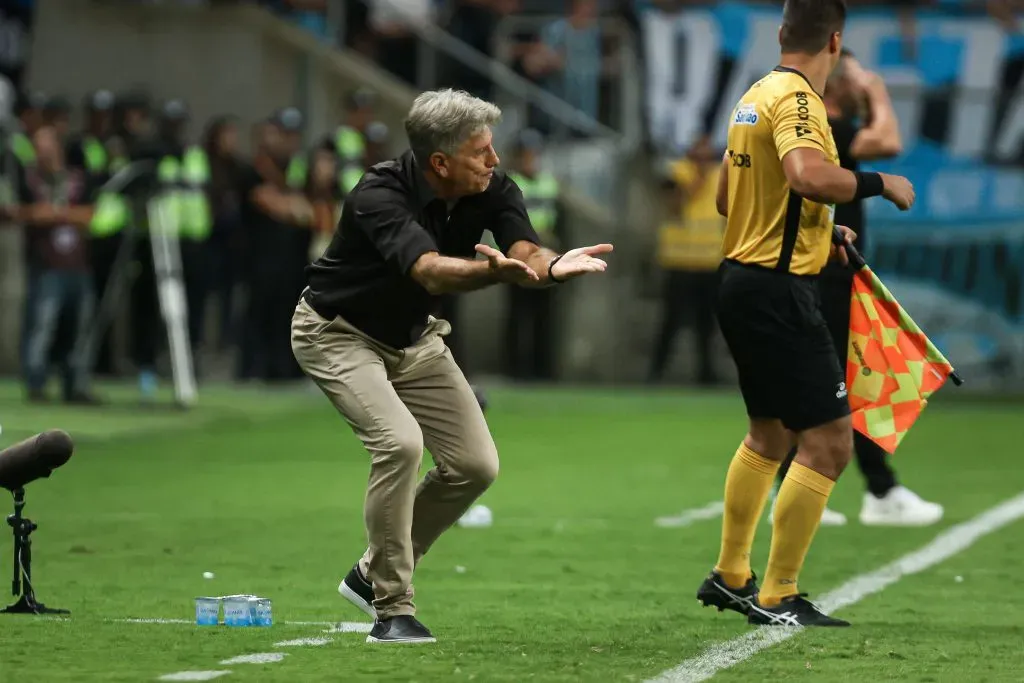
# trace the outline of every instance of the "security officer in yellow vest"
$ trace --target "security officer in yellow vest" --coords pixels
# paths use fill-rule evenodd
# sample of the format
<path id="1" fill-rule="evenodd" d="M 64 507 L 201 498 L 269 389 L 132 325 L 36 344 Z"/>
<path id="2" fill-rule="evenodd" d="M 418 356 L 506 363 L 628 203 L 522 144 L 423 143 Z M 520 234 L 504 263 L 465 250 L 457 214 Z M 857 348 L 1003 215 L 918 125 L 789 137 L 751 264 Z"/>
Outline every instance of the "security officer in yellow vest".
<path id="1" fill-rule="evenodd" d="M 115 95 L 110 91 L 101 89 L 87 95 L 84 104 L 85 127 L 82 134 L 71 139 L 67 145 L 67 162 L 69 167 L 83 170 L 92 187 L 99 187 L 128 163 L 127 151 L 124 144 L 114 137 L 114 121 Z M 94 288 L 97 297 L 101 299 L 110 281 L 118 250 L 122 242 L 123 232 L 131 216 L 130 204 L 127 198 L 116 193 L 104 192 L 96 197 L 94 214 L 90 225 L 89 246 Z M 103 334 L 97 353 L 94 374 L 111 375 L 115 371 L 113 358 L 110 329 Z"/>
<path id="2" fill-rule="evenodd" d="M 666 219 L 659 232 L 658 260 L 665 277 L 662 299 L 662 317 L 648 373 L 648 382 L 656 383 L 663 378 L 678 331 L 688 319 L 692 321 L 696 342 L 692 347 L 696 354 L 696 379 L 700 385 L 715 385 L 718 381 L 713 355 L 713 341 L 717 325 L 714 312 L 717 270 L 722 258 L 721 250 L 724 220 L 718 213 L 715 200 L 721 166 L 721 153 L 716 153 L 706 137 L 696 141 L 685 158 L 670 163 L 664 189 L 666 193 Z"/>
<path id="3" fill-rule="evenodd" d="M 64 95 L 55 95 L 47 98 L 43 108 L 43 122 L 55 130 L 62 145 L 66 145 L 70 137 L 72 104 Z"/>
<path id="4" fill-rule="evenodd" d="M 360 88 L 348 94 L 345 103 L 346 114 L 344 122 L 323 139 L 320 146 L 336 153 L 338 161 L 338 185 L 343 199 L 357 184 L 368 166 L 366 134 L 373 121 L 377 96 L 373 90 L 366 88 Z"/>
<path id="5" fill-rule="evenodd" d="M 36 154 L 31 138 L 43 124 L 43 110 L 46 100 L 45 94 L 37 91 L 19 92 L 16 97 L 15 112 L 17 119 L 3 147 L 13 155 L 14 175 L 19 178 L 23 176 L 26 170 L 35 166 Z M 19 355 L 23 369 L 28 366 L 28 335 L 34 324 L 31 316 L 36 307 L 34 300 L 27 299 L 23 308 L 19 346 Z M 14 182 L 13 187 L 18 187 Z"/>
<path id="6" fill-rule="evenodd" d="M 532 289 L 509 286 L 506 330 L 508 349 L 509 375 L 516 380 L 551 380 L 554 376 L 555 329 L 554 324 L 555 288 Z M 563 213 L 560 209 L 560 182 L 553 174 L 540 167 L 544 141 L 543 136 L 536 129 L 526 129 L 520 133 L 516 142 L 509 174 L 522 191 L 530 220 L 544 246 L 558 251 L 564 239 Z"/>
<path id="7" fill-rule="evenodd" d="M 170 227 L 178 237 L 188 312 L 189 336 L 193 355 L 204 340 L 206 302 L 211 279 L 209 244 L 213 221 L 209 197 L 211 171 L 207 152 L 201 145 L 188 143 L 186 133 L 190 118 L 186 103 L 179 99 L 171 99 L 163 105 L 159 122 L 161 154 L 157 167 L 157 182 L 169 192 L 168 201 L 171 209 L 168 214 L 175 225 Z"/>
<path id="8" fill-rule="evenodd" d="M 10 142 L 12 150 L 21 168 L 27 168 L 35 163 L 35 153 L 31 138 L 39 127 L 43 125 L 44 119 L 43 112 L 46 105 L 47 98 L 44 93 L 37 91 L 19 94 L 16 109 L 19 125 L 16 130 L 12 133 Z"/>
<path id="9" fill-rule="evenodd" d="M 178 237 L 188 312 L 189 332 L 193 353 L 202 341 L 205 300 L 209 278 L 207 270 L 207 239 L 213 225 L 206 191 L 209 183 L 209 165 L 205 151 L 199 146 L 186 143 L 186 130 L 189 120 L 187 107 L 182 100 L 173 99 L 164 103 L 158 115 L 157 137 L 149 143 L 140 138 L 136 147 L 136 156 L 156 159 L 156 182 L 167 210 L 168 225 L 163 227 Z M 132 290 L 131 312 L 134 361 L 139 372 L 140 389 L 144 398 L 152 398 L 157 388 L 156 359 L 164 337 L 164 329 L 157 290 L 157 278 L 152 258 L 152 245 L 147 237 L 139 239 L 136 255 L 138 270 Z M 199 372 L 199 359 L 195 358 L 195 371 Z M 148 221 L 140 218 L 141 222 L 149 229 Z"/>

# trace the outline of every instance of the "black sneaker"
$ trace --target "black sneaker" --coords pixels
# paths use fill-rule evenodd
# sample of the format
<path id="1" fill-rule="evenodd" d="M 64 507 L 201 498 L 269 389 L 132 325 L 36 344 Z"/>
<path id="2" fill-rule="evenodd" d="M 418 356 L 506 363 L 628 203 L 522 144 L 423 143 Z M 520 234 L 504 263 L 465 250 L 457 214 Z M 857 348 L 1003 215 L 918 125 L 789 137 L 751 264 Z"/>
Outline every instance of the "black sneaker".
<path id="1" fill-rule="evenodd" d="M 437 641 L 428 629 L 413 616 L 401 615 L 386 619 L 376 621 L 366 640 L 367 643 L 389 643 L 400 644 L 433 643 Z"/>
<path id="2" fill-rule="evenodd" d="M 338 586 L 338 592 L 346 599 L 373 619 L 377 617 L 376 611 L 373 605 L 374 595 L 372 585 L 363 575 L 357 563 Z"/>
<path id="3" fill-rule="evenodd" d="M 719 573 L 712 571 L 704 581 L 698 590 L 696 597 L 705 607 L 712 606 L 717 607 L 719 612 L 729 609 L 744 615 L 749 613 L 758 593 L 758 587 L 756 581 L 756 574 L 752 576 L 742 588 L 736 589 L 727 586 Z"/>
<path id="4" fill-rule="evenodd" d="M 769 608 L 761 607 L 756 600 L 752 603 L 748 618 L 749 624 L 780 626 L 817 626 L 840 627 L 850 626 L 849 622 L 826 615 L 813 603 L 805 598 L 806 592 L 784 598 L 779 605 Z"/>

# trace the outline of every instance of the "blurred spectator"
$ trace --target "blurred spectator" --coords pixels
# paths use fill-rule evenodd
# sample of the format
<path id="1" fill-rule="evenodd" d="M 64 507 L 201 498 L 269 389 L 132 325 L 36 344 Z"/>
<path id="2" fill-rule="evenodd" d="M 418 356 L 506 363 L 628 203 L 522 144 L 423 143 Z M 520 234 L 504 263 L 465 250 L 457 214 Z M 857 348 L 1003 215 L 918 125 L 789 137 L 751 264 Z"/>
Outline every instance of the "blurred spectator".
<path id="1" fill-rule="evenodd" d="M 345 108 L 346 112 L 344 120 L 337 128 L 322 139 L 320 147 L 333 153 L 336 157 L 336 166 L 338 171 L 337 182 L 342 198 L 351 191 L 362 176 L 366 166 L 366 141 L 365 137 L 367 129 L 373 119 L 377 97 L 375 92 L 368 88 L 358 88 L 346 97 Z"/>
<path id="2" fill-rule="evenodd" d="M 71 343 L 58 355 L 63 372 L 63 397 L 66 402 L 93 403 L 95 399 L 88 390 L 88 370 L 83 352 L 83 341 L 93 314 L 95 299 L 88 261 L 88 245 L 85 234 L 92 217 L 91 192 L 87 176 L 79 169 L 69 169 L 65 163 L 64 152 L 56 131 L 51 126 L 41 126 L 32 134 L 37 162 L 24 170 L 20 181 L 17 220 L 24 225 L 28 267 L 28 280 L 26 301 L 28 333 L 24 367 L 27 395 L 30 401 L 45 401 L 49 359 L 62 315 L 67 314 L 73 322 L 74 335 Z"/>
<path id="3" fill-rule="evenodd" d="M 369 7 L 368 24 L 373 36 L 375 57 L 380 65 L 409 84 L 417 84 L 417 49 L 418 41 L 414 28 L 418 25 L 433 22 L 436 17 L 435 7 L 432 0 L 367 0 Z"/>
<path id="4" fill-rule="evenodd" d="M 490 59 L 495 56 L 492 44 L 493 35 L 500 21 L 504 18 L 517 12 L 520 6 L 519 0 L 455 0 L 453 9 L 447 28 L 450 33 Z M 446 61 L 446 84 L 469 92 L 475 96 L 488 100 L 492 99 L 492 81 L 488 76 L 468 67 L 461 61 L 450 59 Z"/>
<path id="5" fill-rule="evenodd" d="M 16 91 L 21 91 L 24 86 L 24 77 L 29 61 L 35 14 L 35 2 L 31 0 L 0 0 L 0 33 L 3 37 L 4 50 L 0 50 L 0 76 L 8 79 Z"/>
<path id="6" fill-rule="evenodd" d="M 539 42 L 527 50 L 523 57 L 523 67 L 528 75 L 572 106 L 597 119 L 600 112 L 600 80 L 603 64 L 601 31 L 598 25 L 598 6 L 596 0 L 571 0 L 567 17 L 553 22 L 543 29 Z M 551 124 L 542 118 L 535 123 L 543 130 L 551 131 Z"/>
<path id="7" fill-rule="evenodd" d="M 240 155 L 238 120 L 232 116 L 219 116 L 208 122 L 203 138 L 203 145 L 210 164 L 209 198 L 213 222 L 209 256 L 211 269 L 210 292 L 217 297 L 219 306 L 218 324 L 218 343 L 222 349 L 236 341 L 238 323 L 235 313 L 235 291 L 243 283 L 238 265 L 244 258 L 244 237 L 241 219 L 241 201 L 239 190 L 243 165 Z"/>
<path id="8" fill-rule="evenodd" d="M 509 287 L 506 326 L 508 372 L 512 378 L 520 380 L 554 380 L 555 356 L 555 318 L 553 310 L 556 288 L 533 289 L 520 287 Z M 514 147 L 509 174 L 522 191 L 530 220 L 544 246 L 557 251 L 564 241 L 564 223 L 560 218 L 560 183 L 554 175 L 541 169 L 540 162 L 544 141 L 538 130 L 526 129 L 520 134 Z"/>
<path id="9" fill-rule="evenodd" d="M 150 138 L 152 131 L 151 102 L 147 93 L 138 89 L 134 89 L 117 96 L 114 117 L 114 128 L 115 134 L 120 140 L 132 160 L 136 160 L 155 157 Z"/>
<path id="10" fill-rule="evenodd" d="M 337 157 L 329 150 L 318 148 L 312 152 L 310 175 L 306 190 L 306 194 L 313 211 L 311 248 L 306 260 L 311 260 L 320 256 L 332 238 L 339 216 L 341 204 L 341 190 L 338 185 L 337 179 L 339 175 Z"/>
<path id="11" fill-rule="evenodd" d="M 53 128 L 57 135 L 62 145 L 66 144 L 69 140 L 71 124 L 71 102 L 65 97 L 58 95 L 48 98 L 43 108 L 42 115 L 43 123 Z"/>
<path id="12" fill-rule="evenodd" d="M 92 186 L 98 188 L 108 181 L 111 176 L 127 164 L 126 151 L 120 140 L 113 137 L 115 100 L 113 93 L 107 90 L 98 90 L 87 97 L 85 103 L 85 128 L 81 135 L 73 137 L 68 144 L 67 160 L 69 167 L 81 170 L 86 174 Z M 90 226 L 90 251 L 94 289 L 99 300 L 103 297 L 111 280 L 117 254 L 122 244 L 123 232 L 130 217 L 130 206 L 127 198 L 116 193 L 102 192 L 95 197 L 95 211 Z M 96 352 L 94 373 L 99 374 L 113 374 L 115 369 L 111 336 L 109 327 L 101 337 Z"/>
<path id="13" fill-rule="evenodd" d="M 28 167 L 35 163 L 35 151 L 31 140 L 35 133 L 44 123 L 44 110 L 47 100 L 46 94 L 36 91 L 20 95 L 16 104 L 16 109 L 20 130 L 15 131 L 11 139 L 12 150 L 20 166 L 24 168 Z"/>
<path id="14" fill-rule="evenodd" d="M 286 173 L 294 161 L 295 150 L 288 140 L 296 122 L 286 109 L 257 128 L 259 138 L 251 166 L 244 169 L 240 186 L 243 224 L 247 233 L 248 257 L 245 264 L 248 288 L 248 301 L 239 372 L 241 379 L 289 379 L 295 376 L 296 365 L 290 346 L 290 317 L 301 289 L 302 269 L 305 264 L 305 252 L 296 261 L 296 228 L 312 226 L 313 210 L 308 200 L 292 188 L 286 180 Z"/>
<path id="15" fill-rule="evenodd" d="M 366 153 L 366 167 L 369 168 L 390 158 L 389 147 L 391 140 L 390 131 L 387 125 L 380 121 L 373 121 L 367 126 L 365 135 L 367 148 Z"/>
<path id="16" fill-rule="evenodd" d="M 715 200 L 721 169 L 721 155 L 712 148 L 708 137 L 698 140 L 684 159 L 671 164 L 670 177 L 667 183 L 667 215 L 659 235 L 658 261 L 666 273 L 662 297 L 662 316 L 648 374 L 649 381 L 658 382 L 663 378 L 678 331 L 690 317 L 696 337 L 695 349 L 698 384 L 715 385 L 719 380 L 714 365 L 712 346 L 716 326 L 714 308 L 717 268 L 721 260 L 721 243 L 725 220 L 718 214 Z"/>
<path id="17" fill-rule="evenodd" d="M 323 39 L 328 38 L 329 34 L 327 23 L 327 0 L 278 0 L 278 4 L 283 5 L 295 22 L 300 26 Z"/>

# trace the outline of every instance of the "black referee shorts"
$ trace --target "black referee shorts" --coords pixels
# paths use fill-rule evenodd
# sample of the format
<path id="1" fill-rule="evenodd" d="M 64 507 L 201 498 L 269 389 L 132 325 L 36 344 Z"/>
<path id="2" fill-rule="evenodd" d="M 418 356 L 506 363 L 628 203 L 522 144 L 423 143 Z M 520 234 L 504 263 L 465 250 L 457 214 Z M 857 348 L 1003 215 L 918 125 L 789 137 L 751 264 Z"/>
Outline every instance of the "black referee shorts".
<path id="1" fill-rule="evenodd" d="M 738 370 L 740 386 L 749 417 L 756 419 L 779 419 L 788 429 L 799 432 L 826 424 L 850 414 L 843 368 L 827 324 L 821 312 L 817 280 L 727 261 L 719 269 L 720 280 L 717 304 L 718 320 Z"/>

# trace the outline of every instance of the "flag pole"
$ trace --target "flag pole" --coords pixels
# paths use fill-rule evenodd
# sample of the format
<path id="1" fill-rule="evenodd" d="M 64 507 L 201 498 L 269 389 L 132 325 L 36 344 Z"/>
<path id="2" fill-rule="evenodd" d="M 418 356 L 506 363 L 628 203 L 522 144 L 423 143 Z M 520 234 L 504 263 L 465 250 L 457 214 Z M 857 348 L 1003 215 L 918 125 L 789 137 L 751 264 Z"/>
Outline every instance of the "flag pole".
<path id="1" fill-rule="evenodd" d="M 857 271 L 867 268 L 867 264 L 864 258 L 852 244 L 845 241 L 841 232 L 838 228 L 834 226 L 832 238 L 833 243 L 838 246 L 844 246 L 851 266 Z M 961 386 L 963 381 L 956 371 L 952 370 L 949 374 L 949 377 L 956 386 Z"/>

